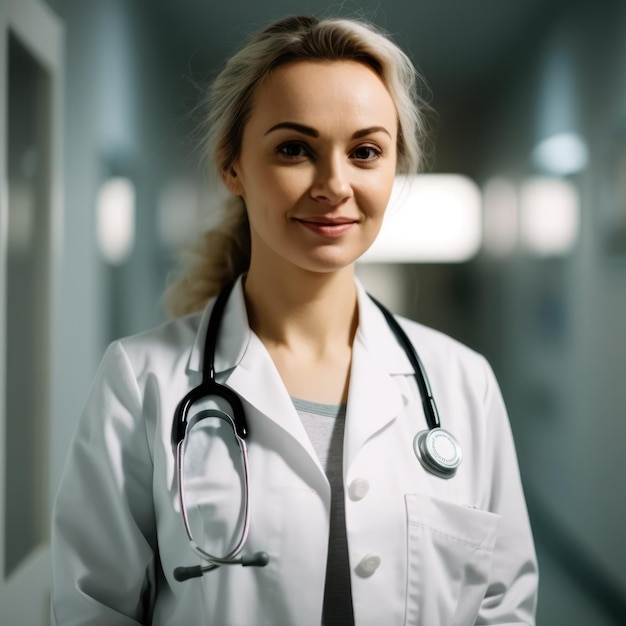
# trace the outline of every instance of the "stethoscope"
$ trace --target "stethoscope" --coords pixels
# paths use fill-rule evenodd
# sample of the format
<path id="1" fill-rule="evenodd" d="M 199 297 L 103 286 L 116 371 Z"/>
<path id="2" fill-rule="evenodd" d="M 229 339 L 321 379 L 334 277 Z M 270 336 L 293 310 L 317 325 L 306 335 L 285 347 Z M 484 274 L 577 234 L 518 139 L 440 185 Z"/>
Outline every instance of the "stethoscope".
<path id="1" fill-rule="evenodd" d="M 232 389 L 216 382 L 214 360 L 218 335 L 225 307 L 233 287 L 232 283 L 222 289 L 216 300 L 209 319 L 204 345 L 202 382 L 185 396 L 178 405 L 174 417 L 172 438 L 176 453 L 176 468 L 181 512 L 186 532 L 192 548 L 208 565 L 175 568 L 174 573 L 175 579 L 181 581 L 200 576 L 222 565 L 265 566 L 270 560 L 266 552 L 257 552 L 250 555 L 239 556 L 247 541 L 250 523 L 249 498 L 249 471 L 247 447 L 248 427 L 244 409 L 239 397 Z M 242 530 L 239 540 L 233 549 L 223 556 L 214 556 L 198 545 L 193 536 L 185 502 L 185 490 L 183 482 L 183 445 L 187 431 L 198 419 L 220 418 L 228 423 L 232 429 L 241 455 L 243 469 L 242 520 Z M 417 433 L 413 441 L 414 453 L 424 469 L 437 476 L 447 479 L 453 477 L 462 460 L 462 451 L 459 443 L 453 435 L 442 428 L 436 404 L 425 369 L 412 343 L 391 312 L 370 295 L 371 299 L 381 311 L 394 335 L 404 350 L 413 368 L 425 413 L 428 428 Z M 222 399 L 231 407 L 230 413 L 217 409 L 204 410 L 197 415 L 191 416 L 192 407 L 209 396 Z"/>

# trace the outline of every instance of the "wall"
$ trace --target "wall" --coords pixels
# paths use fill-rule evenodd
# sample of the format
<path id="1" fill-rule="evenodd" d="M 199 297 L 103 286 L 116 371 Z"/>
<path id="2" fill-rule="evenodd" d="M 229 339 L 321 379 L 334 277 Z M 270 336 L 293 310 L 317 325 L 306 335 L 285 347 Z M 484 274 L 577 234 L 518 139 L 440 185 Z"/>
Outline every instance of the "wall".
<path id="1" fill-rule="evenodd" d="M 609 146 L 626 101 L 625 11 L 621 3 L 605 2 L 593 7 L 576 9 L 538 42 L 529 42 L 527 56 L 501 81 L 502 89 L 486 98 L 475 152 L 464 149 L 473 171 L 463 171 L 483 181 L 498 173 L 519 181 L 532 172 L 528 156 L 539 133 L 556 131 L 564 116 L 539 121 L 539 86 L 555 50 L 564 50 L 575 66 L 574 98 L 580 106 L 567 114 L 586 138 L 592 157 L 587 170 L 571 178 L 581 193 L 583 230 L 575 249 L 563 259 L 538 260 L 519 250 L 509 258 L 494 261 L 485 256 L 466 266 L 368 268 L 369 281 L 389 288 L 391 275 L 401 277 L 401 286 L 384 298 L 391 307 L 450 333 L 487 354 L 496 369 L 509 406 L 537 539 L 542 575 L 539 626 L 618 623 L 609 610 L 599 608 L 584 595 L 585 574 L 564 569 L 555 539 L 571 536 L 581 556 L 612 585 L 626 587 L 626 542 L 622 537 L 626 522 L 626 502 L 620 482 L 626 471 L 622 448 L 625 438 L 626 303 L 625 256 L 607 253 L 603 235 Z M 150 12 L 140 12 L 139 4 L 117 0 L 57 0 L 52 4 L 66 24 L 65 210 L 63 260 L 56 307 L 53 454 L 51 481 L 54 492 L 69 440 L 106 343 L 114 337 L 149 327 L 161 319 L 159 300 L 164 272 L 170 263 L 156 233 L 158 199 L 167 179 L 180 171 L 186 177 L 191 171 L 180 155 L 189 150 L 172 139 L 181 130 L 171 113 L 181 110 L 179 98 L 183 84 L 169 63 L 174 52 L 164 45 Z M 102 181 L 116 172 L 132 177 L 138 192 L 136 243 L 132 257 L 120 267 L 107 267 L 96 250 L 95 198 Z M 440 166 L 454 165 L 454 159 L 441 158 Z"/>
<path id="2" fill-rule="evenodd" d="M 626 387 L 623 382 L 626 365 L 626 249 L 610 252 L 606 234 L 613 201 L 612 145 L 626 122 L 626 7 L 621 3 L 606 2 L 573 10 L 539 43 L 527 62 L 512 76 L 501 101 L 484 103 L 495 112 L 482 172 L 483 180 L 502 173 L 515 182 L 539 173 L 531 164 L 530 154 L 536 140 L 566 130 L 578 131 L 589 146 L 590 162 L 582 172 L 568 176 L 581 196 L 581 232 L 575 248 L 563 258 L 539 259 L 520 249 L 509 258 L 496 262 L 482 257 L 476 268 L 482 288 L 482 314 L 494 323 L 485 325 L 480 340 L 496 365 L 508 401 L 543 572 L 538 624 L 612 624 L 623 623 L 626 592 L 626 498 L 623 486 L 626 464 L 622 443 L 626 440 Z M 603 608 L 594 605 L 584 592 L 595 593 Z M 556 104 L 547 93 L 565 95 Z M 565 86 L 554 87 L 565 75 Z M 622 183 L 626 172 L 622 162 Z"/>
<path id="3" fill-rule="evenodd" d="M 105 347 L 112 339 L 154 325 L 162 319 L 159 296 L 162 290 L 161 253 L 155 242 L 157 197 L 164 171 L 168 171 L 176 155 L 172 138 L 174 124 L 170 112 L 171 97 L 170 69 L 150 12 L 142 11 L 139 4 L 120 0 L 58 0 L 52 5 L 66 26 L 65 144 L 64 164 L 65 206 L 62 261 L 56 303 L 55 325 L 52 464 L 51 483 L 54 495 L 71 436 Z M 114 175 L 125 175 L 134 182 L 137 197 L 135 243 L 131 256 L 119 266 L 109 266 L 99 253 L 96 232 L 96 198 L 102 183 Z"/>

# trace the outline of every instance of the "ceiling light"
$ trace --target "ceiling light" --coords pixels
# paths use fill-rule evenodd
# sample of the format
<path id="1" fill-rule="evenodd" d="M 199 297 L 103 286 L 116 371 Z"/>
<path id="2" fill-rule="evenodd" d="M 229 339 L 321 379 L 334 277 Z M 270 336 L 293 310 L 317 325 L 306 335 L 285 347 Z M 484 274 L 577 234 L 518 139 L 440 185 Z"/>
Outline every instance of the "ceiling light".
<path id="1" fill-rule="evenodd" d="M 518 216 L 519 210 L 518 189 L 514 183 L 503 178 L 494 178 L 489 180 L 485 186 L 483 193 L 484 202 L 483 207 L 483 248 L 489 254 L 500 257 L 512 254 L 517 246 L 518 238 Z"/>
<path id="2" fill-rule="evenodd" d="M 134 245 L 135 223 L 135 189 L 133 183 L 127 178 L 118 177 L 110 179 L 104 183 L 99 192 L 97 200 L 97 239 L 100 250 L 104 258 L 113 265 L 118 265 L 124 262 L 130 255 Z"/>
<path id="3" fill-rule="evenodd" d="M 420 262 L 462 262 L 472 258 L 479 250 L 481 243 L 481 192 L 475 183 L 467 177 L 453 174 L 423 174 L 410 177 L 397 176 L 380 234 L 372 246 L 360 260 L 367 262 L 397 262 L 401 263 Z"/>
<path id="4" fill-rule="evenodd" d="M 532 155 L 533 164 L 541 171 L 549 174 L 565 176 L 579 172 L 586 167 L 588 160 L 588 152 L 585 142 L 577 133 L 560 133 L 549 137 L 541 141 L 534 149 Z"/>
<path id="5" fill-rule="evenodd" d="M 565 254 L 573 248 L 579 232 L 579 198 L 577 190 L 571 182 L 557 178 L 534 178 L 523 182 L 520 191 L 520 237 L 525 247 L 531 252 L 540 256 L 552 256 Z"/>

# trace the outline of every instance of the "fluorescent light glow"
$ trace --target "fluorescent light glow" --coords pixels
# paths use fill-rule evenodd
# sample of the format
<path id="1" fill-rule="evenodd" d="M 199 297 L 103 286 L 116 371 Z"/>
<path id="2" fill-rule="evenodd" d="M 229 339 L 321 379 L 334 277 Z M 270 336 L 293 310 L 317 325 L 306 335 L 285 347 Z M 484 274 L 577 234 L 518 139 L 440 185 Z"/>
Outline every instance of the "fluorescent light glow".
<path id="1" fill-rule="evenodd" d="M 100 250 L 107 262 L 114 265 L 118 265 L 124 262 L 130 255 L 134 246 L 135 224 L 135 189 L 133 184 L 128 178 L 110 178 L 101 188 L 97 200 L 97 239 Z"/>
<path id="2" fill-rule="evenodd" d="M 535 166 L 546 173 L 556 175 L 567 175 L 576 173 L 585 168 L 588 162 L 588 152 L 585 142 L 577 133 L 562 133 L 551 136 L 537 144 L 532 153 L 532 159 Z"/>
<path id="3" fill-rule="evenodd" d="M 485 251 L 494 256 L 502 257 L 513 253 L 517 245 L 518 239 L 518 218 L 519 208 L 518 191 L 515 184 L 503 178 L 493 178 L 486 183 L 483 195 L 484 199 L 483 212 L 483 246 Z"/>
<path id="4" fill-rule="evenodd" d="M 556 178 L 536 178 L 525 181 L 520 190 L 520 233 L 522 241 L 528 250 L 540 256 L 556 256 L 565 254 L 572 249 L 578 236 L 580 216 L 579 198 L 577 190 L 571 182 Z"/>
<path id="5" fill-rule="evenodd" d="M 460 262 L 470 260 L 478 251 L 481 244 L 481 193 L 476 184 L 467 177 L 450 174 L 424 174 L 412 177 L 400 177 L 396 179 L 381 231 L 375 242 L 360 260 L 366 262 Z"/>

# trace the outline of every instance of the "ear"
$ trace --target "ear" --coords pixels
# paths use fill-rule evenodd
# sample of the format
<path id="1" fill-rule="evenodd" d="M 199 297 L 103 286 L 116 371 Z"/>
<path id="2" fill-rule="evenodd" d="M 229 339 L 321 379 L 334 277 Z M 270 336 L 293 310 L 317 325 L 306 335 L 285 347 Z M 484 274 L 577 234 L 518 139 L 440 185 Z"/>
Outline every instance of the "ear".
<path id="1" fill-rule="evenodd" d="M 244 194 L 243 186 L 237 172 L 235 164 L 227 170 L 221 173 L 221 177 L 227 189 L 234 195 L 243 196 Z"/>

